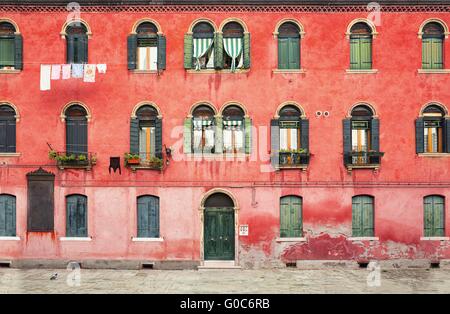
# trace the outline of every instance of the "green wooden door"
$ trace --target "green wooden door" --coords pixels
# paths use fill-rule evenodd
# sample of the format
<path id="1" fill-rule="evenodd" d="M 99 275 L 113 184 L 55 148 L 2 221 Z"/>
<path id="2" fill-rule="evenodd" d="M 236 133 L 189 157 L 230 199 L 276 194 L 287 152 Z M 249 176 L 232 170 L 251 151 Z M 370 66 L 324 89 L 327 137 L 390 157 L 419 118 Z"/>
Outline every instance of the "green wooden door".
<path id="1" fill-rule="evenodd" d="M 424 236 L 429 237 L 440 236 L 444 236 L 444 210 L 445 206 L 444 197 L 435 195 L 433 196 L 428 196 L 424 198 Z"/>
<path id="2" fill-rule="evenodd" d="M 234 208 L 217 208 L 213 207 L 211 208 L 206 208 L 204 216 L 204 256 L 205 260 L 234 260 L 235 240 L 234 213 Z"/>
<path id="3" fill-rule="evenodd" d="M 280 199 L 280 237 L 302 237 L 302 198 L 295 196 L 285 196 Z"/>
<path id="4" fill-rule="evenodd" d="M 373 197 L 361 195 L 353 197 L 352 202 L 352 237 L 374 237 L 374 206 Z"/>

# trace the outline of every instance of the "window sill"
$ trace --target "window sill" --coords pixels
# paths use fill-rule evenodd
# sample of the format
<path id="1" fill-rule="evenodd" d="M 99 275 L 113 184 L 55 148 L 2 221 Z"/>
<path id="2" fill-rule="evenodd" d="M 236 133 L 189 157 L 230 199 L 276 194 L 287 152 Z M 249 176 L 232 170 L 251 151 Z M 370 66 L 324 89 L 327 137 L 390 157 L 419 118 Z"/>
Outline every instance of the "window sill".
<path id="1" fill-rule="evenodd" d="M 378 73 L 378 70 L 376 69 L 360 69 L 362 70 L 356 69 L 348 69 L 347 68 L 346 73 L 351 74 L 374 74 Z"/>
<path id="2" fill-rule="evenodd" d="M 163 237 L 153 238 L 146 238 L 132 237 L 132 242 L 163 242 L 164 240 L 164 238 Z"/>
<path id="3" fill-rule="evenodd" d="M 21 153 L 0 153 L 0 157 L 20 157 L 21 155 Z"/>
<path id="4" fill-rule="evenodd" d="M 0 236 L 0 241 L 19 241 L 21 240 L 20 237 L 16 236 Z"/>
<path id="5" fill-rule="evenodd" d="M 236 69 L 235 72 L 233 72 L 229 69 L 218 70 L 214 69 L 202 69 L 198 71 L 197 70 L 189 69 L 185 71 L 190 74 L 237 74 L 246 73 L 250 71 L 250 69 Z"/>
<path id="6" fill-rule="evenodd" d="M 272 73 L 277 74 L 302 74 L 306 73 L 306 70 L 304 69 L 274 69 L 273 68 Z"/>
<path id="7" fill-rule="evenodd" d="M 423 241 L 450 241 L 450 237 L 421 237 L 420 240 Z"/>
<path id="8" fill-rule="evenodd" d="M 158 70 L 131 70 L 130 72 L 137 74 L 158 74 Z"/>
<path id="9" fill-rule="evenodd" d="M 163 169 L 163 167 L 160 168 L 146 165 L 127 165 L 126 167 L 130 168 L 133 172 L 134 172 L 138 170 L 147 170 L 162 171 Z"/>
<path id="10" fill-rule="evenodd" d="M 450 74 L 450 69 L 418 69 L 418 73 L 421 74 Z"/>
<path id="11" fill-rule="evenodd" d="M 76 241 L 83 242 L 88 242 L 92 241 L 92 237 L 60 237 L 60 241 L 65 242 L 78 242 Z"/>
<path id="12" fill-rule="evenodd" d="M 346 240 L 353 241 L 379 241 L 379 237 L 350 237 Z"/>
<path id="13" fill-rule="evenodd" d="M 0 69 L 0 74 L 17 74 L 21 72 L 21 70 L 11 69 Z"/>
<path id="14" fill-rule="evenodd" d="M 354 170 L 355 169 L 370 169 L 377 170 L 381 167 L 380 166 L 379 164 L 368 164 L 366 165 L 346 165 L 347 170 L 350 171 Z"/>
<path id="15" fill-rule="evenodd" d="M 306 237 L 288 237 L 284 238 L 278 237 L 277 239 L 276 237 L 276 242 L 280 243 L 285 242 L 307 242 L 307 241 Z"/>
<path id="16" fill-rule="evenodd" d="M 419 153 L 418 156 L 421 157 L 430 157 L 434 158 L 439 157 L 450 157 L 450 153 Z"/>
<path id="17" fill-rule="evenodd" d="M 306 171 L 308 167 L 308 165 L 304 164 L 300 165 L 297 165 L 281 166 L 276 167 L 276 170 L 280 170 L 278 171 L 285 170 L 299 170 Z"/>

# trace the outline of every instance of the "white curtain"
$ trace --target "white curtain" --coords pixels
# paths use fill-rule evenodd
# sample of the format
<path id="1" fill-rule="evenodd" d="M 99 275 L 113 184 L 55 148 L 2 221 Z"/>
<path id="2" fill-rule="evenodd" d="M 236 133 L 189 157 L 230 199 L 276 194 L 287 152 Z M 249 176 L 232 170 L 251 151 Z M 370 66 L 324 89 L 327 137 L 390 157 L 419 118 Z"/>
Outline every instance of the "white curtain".
<path id="1" fill-rule="evenodd" d="M 138 69 L 141 70 L 147 70 L 156 71 L 157 69 L 157 47 L 138 47 Z"/>
<path id="2" fill-rule="evenodd" d="M 280 131 L 280 150 L 295 150 L 299 149 L 298 144 L 298 129 L 288 128 L 281 128 Z"/>

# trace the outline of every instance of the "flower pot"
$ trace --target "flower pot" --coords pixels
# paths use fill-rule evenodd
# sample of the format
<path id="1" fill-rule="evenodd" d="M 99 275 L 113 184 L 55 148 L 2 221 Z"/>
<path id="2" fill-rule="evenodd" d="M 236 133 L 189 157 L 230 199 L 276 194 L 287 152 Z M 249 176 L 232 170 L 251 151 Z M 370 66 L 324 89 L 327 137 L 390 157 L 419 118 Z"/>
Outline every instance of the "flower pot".
<path id="1" fill-rule="evenodd" d="M 139 158 L 135 158 L 133 159 L 129 159 L 127 160 L 127 164 L 132 165 L 138 165 L 140 164 L 140 160 Z"/>

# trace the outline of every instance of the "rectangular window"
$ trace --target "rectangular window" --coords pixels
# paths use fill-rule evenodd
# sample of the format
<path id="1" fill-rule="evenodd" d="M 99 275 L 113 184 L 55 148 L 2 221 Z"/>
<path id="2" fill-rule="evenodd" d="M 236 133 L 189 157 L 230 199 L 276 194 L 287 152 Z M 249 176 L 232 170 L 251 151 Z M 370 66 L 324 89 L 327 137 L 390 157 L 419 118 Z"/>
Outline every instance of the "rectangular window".
<path id="1" fill-rule="evenodd" d="M 15 62 L 15 42 L 14 37 L 0 37 L 0 68 L 14 68 Z"/>
<path id="2" fill-rule="evenodd" d="M 223 134 L 223 148 L 225 153 L 244 153 L 244 128 L 243 121 L 224 121 Z"/>
<path id="3" fill-rule="evenodd" d="M 444 197 L 436 195 L 432 196 L 428 196 L 424 198 L 424 236 L 429 237 L 441 237 L 445 235 L 445 199 Z"/>
<path id="4" fill-rule="evenodd" d="M 374 237 L 374 201 L 373 197 L 369 196 L 356 196 L 352 198 L 352 237 Z"/>
<path id="5" fill-rule="evenodd" d="M 137 70 L 153 71 L 157 71 L 158 50 L 157 43 L 157 37 L 153 38 L 138 38 L 137 45 L 138 45 L 137 50 Z"/>
<path id="6" fill-rule="evenodd" d="M 193 122 L 193 138 L 194 136 L 193 143 L 193 149 L 194 153 L 213 153 L 215 144 L 215 128 L 212 120 L 194 119 Z"/>
<path id="7" fill-rule="evenodd" d="M 443 153 L 443 130 L 442 126 L 441 121 L 424 121 L 424 148 L 426 153 Z"/>
<path id="8" fill-rule="evenodd" d="M 352 121 L 352 152 L 366 152 L 370 150 L 370 130 L 369 121 Z M 363 154 L 360 156 L 352 156 L 352 164 L 364 164 L 368 163 L 368 156 Z"/>
<path id="9" fill-rule="evenodd" d="M 280 199 L 280 237 L 301 237 L 303 232 L 302 231 L 302 198 L 295 196 L 285 196 Z"/>
<path id="10" fill-rule="evenodd" d="M 155 156 L 156 130 L 154 125 L 146 124 L 142 124 L 141 120 L 141 125 L 139 129 L 139 152 L 141 161 L 149 161 Z"/>

